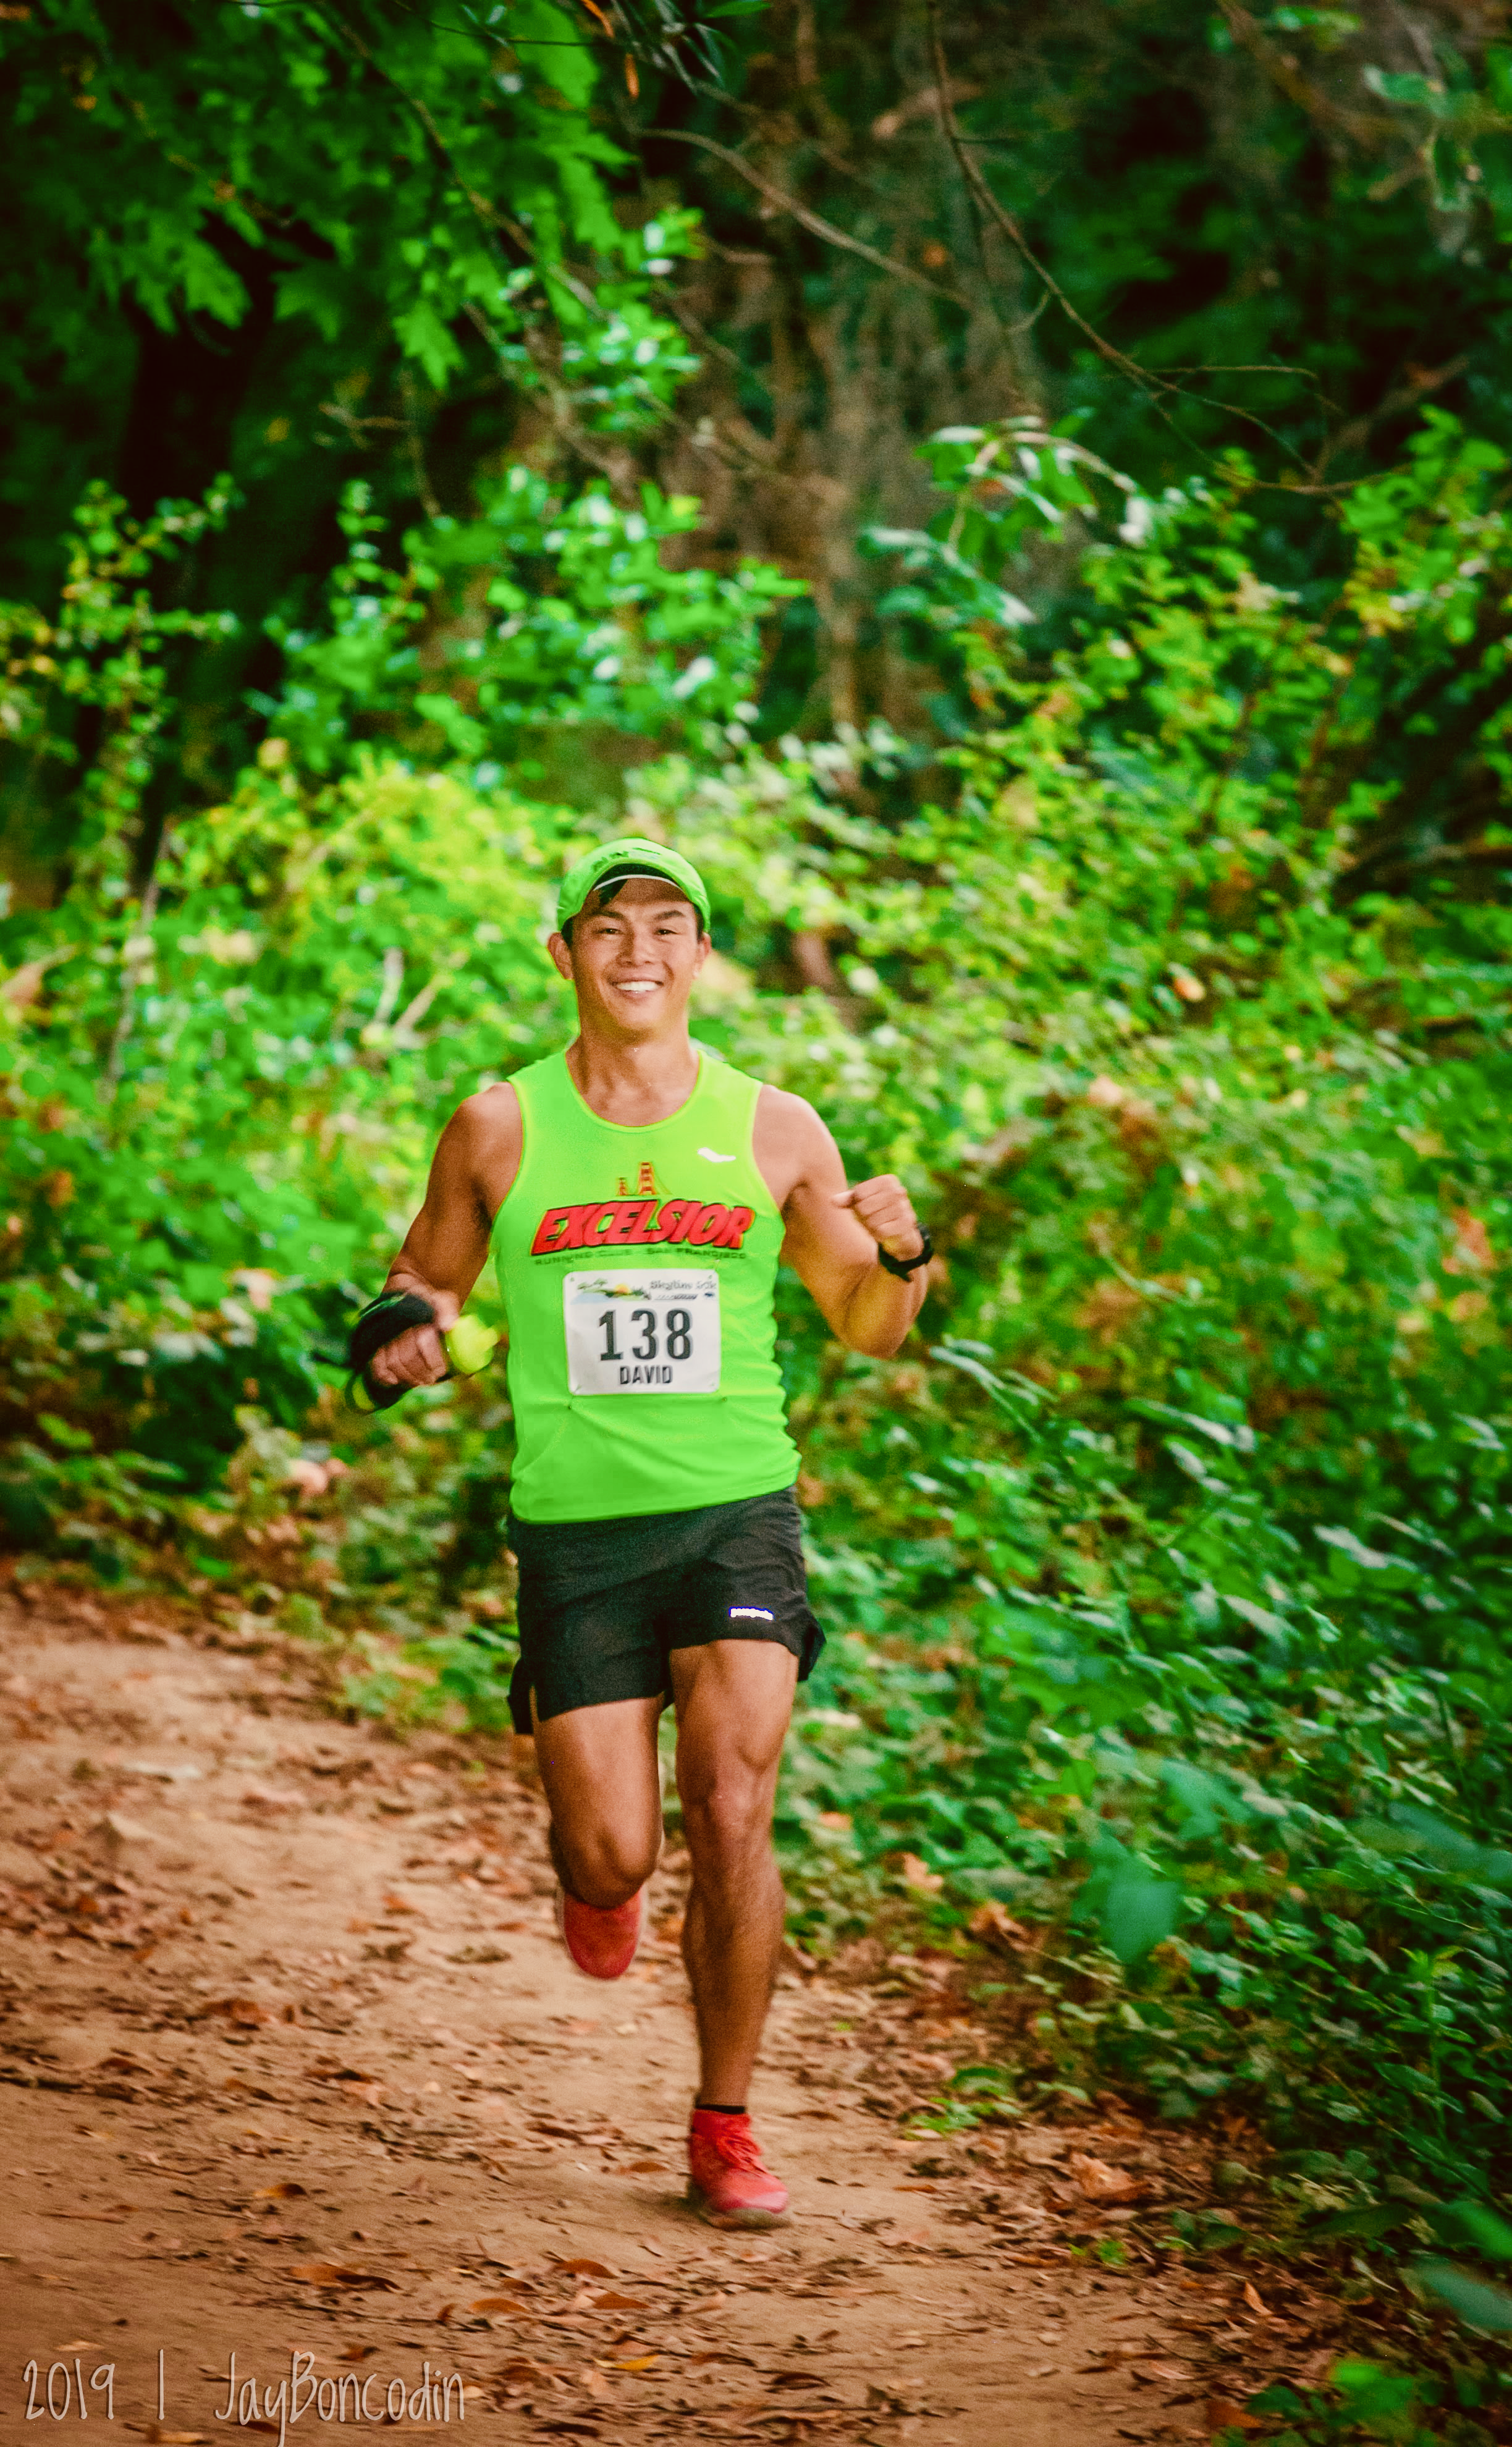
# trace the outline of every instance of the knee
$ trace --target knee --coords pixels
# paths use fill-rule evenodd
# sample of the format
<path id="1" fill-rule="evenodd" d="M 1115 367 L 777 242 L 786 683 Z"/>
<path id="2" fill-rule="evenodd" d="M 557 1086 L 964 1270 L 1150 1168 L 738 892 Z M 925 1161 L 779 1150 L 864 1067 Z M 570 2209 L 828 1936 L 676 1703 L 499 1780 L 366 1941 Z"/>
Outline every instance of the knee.
<path id="1" fill-rule="evenodd" d="M 577 1900 L 600 1909 L 612 1909 L 629 1900 L 645 1885 L 654 1868 L 660 1840 L 633 1839 L 621 1831 L 605 1827 L 576 1831 L 571 1843 L 558 1839 L 559 1865 L 567 1886 Z"/>
<path id="2" fill-rule="evenodd" d="M 696 1875 L 747 1861 L 753 1849 L 765 1849 L 770 1838 L 771 1794 L 767 1778 L 735 1774 L 721 1776 L 707 1787 L 683 1797 L 684 1831 Z"/>

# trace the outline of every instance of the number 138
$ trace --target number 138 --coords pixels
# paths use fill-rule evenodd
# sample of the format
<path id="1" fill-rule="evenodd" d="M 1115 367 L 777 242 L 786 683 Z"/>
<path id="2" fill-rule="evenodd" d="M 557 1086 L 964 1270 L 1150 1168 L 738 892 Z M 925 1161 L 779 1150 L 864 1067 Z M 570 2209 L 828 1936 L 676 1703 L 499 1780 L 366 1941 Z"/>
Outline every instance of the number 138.
<path id="1" fill-rule="evenodd" d="M 650 1307 L 638 1307 L 629 1312 L 629 1325 L 640 1328 L 640 1339 L 626 1353 L 620 1353 L 616 1338 L 616 1327 L 620 1320 L 614 1310 L 604 1310 L 598 1319 L 604 1339 L 599 1357 L 605 1364 L 626 1358 L 649 1363 L 660 1356 L 657 1312 Z M 682 1308 L 671 1308 L 665 1314 L 666 1357 L 674 1361 L 688 1358 L 692 1351 L 690 1312 Z"/>

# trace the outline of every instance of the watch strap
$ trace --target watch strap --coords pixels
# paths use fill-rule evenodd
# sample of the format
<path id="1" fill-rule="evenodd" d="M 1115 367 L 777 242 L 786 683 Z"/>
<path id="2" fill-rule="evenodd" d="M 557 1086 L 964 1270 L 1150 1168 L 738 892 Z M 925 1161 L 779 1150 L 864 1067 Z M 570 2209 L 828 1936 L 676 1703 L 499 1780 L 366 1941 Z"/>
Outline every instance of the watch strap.
<path id="1" fill-rule="evenodd" d="M 912 1259 L 898 1259 L 879 1243 L 878 1261 L 883 1269 L 899 1280 L 906 1280 L 922 1265 L 927 1264 L 934 1255 L 933 1242 L 927 1230 L 920 1226 L 921 1248 Z"/>

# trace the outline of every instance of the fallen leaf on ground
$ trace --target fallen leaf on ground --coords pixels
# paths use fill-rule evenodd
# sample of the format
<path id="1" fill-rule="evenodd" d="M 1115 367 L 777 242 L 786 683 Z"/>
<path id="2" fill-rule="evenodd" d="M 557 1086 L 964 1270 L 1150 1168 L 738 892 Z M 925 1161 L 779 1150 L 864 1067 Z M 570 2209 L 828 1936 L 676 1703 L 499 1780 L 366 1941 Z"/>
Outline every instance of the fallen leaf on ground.
<path id="1" fill-rule="evenodd" d="M 823 2383 L 823 2374 L 791 2370 L 784 2370 L 771 2375 L 767 2384 L 774 2390 L 816 2387 Z"/>
<path id="2" fill-rule="evenodd" d="M 336 2358 L 347 2362 L 359 2362 L 375 2355 L 379 2349 L 375 2343 L 363 2343 L 351 2345 Z"/>
<path id="3" fill-rule="evenodd" d="M 609 2397 L 612 2391 L 608 2382 L 597 2369 L 589 2364 L 582 2373 L 582 2382 L 589 2392 L 599 2397 Z"/>
<path id="4" fill-rule="evenodd" d="M 294 2265 L 290 2273 L 297 2279 L 321 2287 L 369 2288 L 396 2291 L 394 2281 L 383 2275 L 341 2264 L 310 2263 Z"/>
<path id="5" fill-rule="evenodd" d="M 1252 2282 L 1245 2281 L 1242 2286 L 1242 2297 L 1247 2305 L 1261 2317 L 1268 2318 L 1272 2316 L 1268 2306 Z"/>
<path id="6" fill-rule="evenodd" d="M 285 2180 L 258 2191 L 253 2197 L 260 2199 L 282 2199 L 307 2196 L 307 2188 L 295 2180 Z"/>
<path id="7" fill-rule="evenodd" d="M 664 2164 L 652 2160 L 640 2160 L 627 2164 L 620 2172 L 635 2174 L 645 2174 L 661 2173 L 667 2172 Z"/>
<path id="8" fill-rule="evenodd" d="M 898 1866 L 905 1884 L 915 1889 L 927 1892 L 937 1892 L 943 1887 L 944 1880 L 941 1874 L 932 1872 L 920 1857 L 911 1852 L 903 1852 L 900 1857 Z"/>
<path id="9" fill-rule="evenodd" d="M 1148 2360 L 1142 2358 L 1132 2368 L 1132 2377 L 1143 2385 L 1175 2386 L 1183 2384 L 1191 2375 L 1184 2366 L 1162 2360 Z"/>
<path id="10" fill-rule="evenodd" d="M 515 2298 L 504 2295 L 491 2295 L 472 2301 L 467 2307 L 471 2312 L 484 2314 L 496 2312 L 506 2312 L 525 2317 L 532 2316 L 527 2306 Z"/>
<path id="11" fill-rule="evenodd" d="M 1122 2169 L 1117 2169 L 1100 2159 L 1079 2152 L 1071 2152 L 1068 2161 L 1068 2169 L 1079 2190 L 1089 2199 L 1115 2202 L 1125 2202 L 1141 2197 L 1148 2189 L 1147 2185 Z"/>
<path id="12" fill-rule="evenodd" d="M 905 2182 L 895 2187 L 898 2191 L 909 2193 L 935 2193 L 938 2188 L 933 2181 Z"/>
<path id="13" fill-rule="evenodd" d="M 602 2279 L 612 2279 L 616 2272 L 597 2260 L 583 2258 L 555 2261 L 554 2265 L 560 2272 Z"/>
<path id="14" fill-rule="evenodd" d="M 1259 2419 L 1246 2413 L 1239 2405 L 1224 2398 L 1216 2397 L 1208 2400 L 1204 2408 L 1204 2419 L 1210 2431 L 1219 2431 L 1227 2428 L 1250 2432 L 1258 2431 L 1264 2426 Z"/>
<path id="15" fill-rule="evenodd" d="M 1030 1943 L 1029 1931 L 1009 1914 L 1001 1901 L 995 1898 L 984 1901 L 972 1916 L 968 1924 L 969 1933 L 980 1939 L 1026 1944 Z"/>
<path id="16" fill-rule="evenodd" d="M 191 2018 L 197 2020 L 216 2016 L 223 2018 L 238 2027 L 255 2028 L 268 2023 L 273 2018 L 270 2009 L 255 1999 L 241 1996 L 230 1996 L 204 2003 Z"/>
<path id="17" fill-rule="evenodd" d="M 614 2291 L 593 2298 L 593 2307 L 601 2310 L 622 2312 L 645 2312 L 652 2306 L 637 2299 Z"/>
<path id="18" fill-rule="evenodd" d="M 639 2358 L 616 2362 L 615 2367 L 623 2371 L 633 2373 L 639 2373 L 650 2369 L 658 2358 L 656 2354 L 652 2353 Z"/>

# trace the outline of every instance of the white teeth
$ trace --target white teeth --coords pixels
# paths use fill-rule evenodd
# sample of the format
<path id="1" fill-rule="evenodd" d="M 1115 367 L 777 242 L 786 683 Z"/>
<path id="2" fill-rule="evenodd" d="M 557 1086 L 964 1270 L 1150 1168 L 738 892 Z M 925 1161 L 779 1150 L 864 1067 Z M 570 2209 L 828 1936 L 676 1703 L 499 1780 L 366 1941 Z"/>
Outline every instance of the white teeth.
<path id="1" fill-rule="evenodd" d="M 617 990 L 627 994 L 638 996 L 648 995 L 659 990 L 655 981 L 623 981 Z"/>

